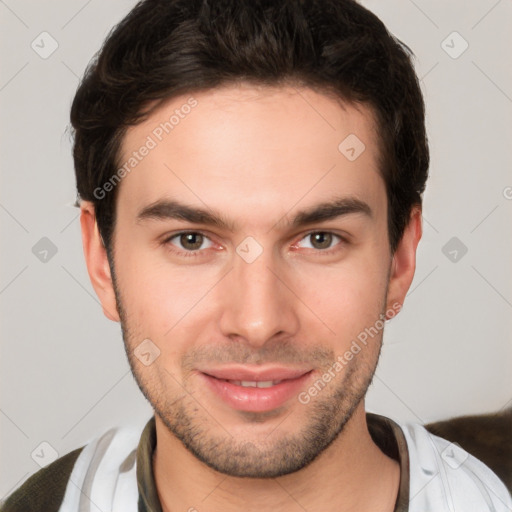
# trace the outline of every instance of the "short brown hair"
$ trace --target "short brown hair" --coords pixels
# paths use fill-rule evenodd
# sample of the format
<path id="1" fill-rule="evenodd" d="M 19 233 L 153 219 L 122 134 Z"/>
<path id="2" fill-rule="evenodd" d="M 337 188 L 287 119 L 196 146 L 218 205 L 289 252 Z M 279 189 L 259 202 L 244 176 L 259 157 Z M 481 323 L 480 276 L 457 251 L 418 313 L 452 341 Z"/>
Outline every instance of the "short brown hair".
<path id="1" fill-rule="evenodd" d="M 407 223 L 412 207 L 421 203 L 428 172 L 429 154 L 424 121 L 424 104 L 419 84 L 411 62 L 411 52 L 405 45 L 392 36 L 376 16 L 353 0 L 143 0 L 112 30 L 99 53 L 88 67 L 75 96 L 71 110 L 74 144 L 73 154 L 79 198 L 94 202 L 99 229 L 106 247 L 110 251 L 115 221 L 115 207 L 118 186 L 100 198 L 94 193 L 118 171 L 121 142 L 127 128 L 143 120 L 163 102 L 182 94 L 211 89 L 234 82 L 244 82 L 274 86 L 289 82 L 336 94 L 342 100 L 367 104 L 375 112 L 380 139 L 381 155 L 380 170 L 385 181 L 388 200 L 388 227 L 391 250 L 395 250 Z"/>

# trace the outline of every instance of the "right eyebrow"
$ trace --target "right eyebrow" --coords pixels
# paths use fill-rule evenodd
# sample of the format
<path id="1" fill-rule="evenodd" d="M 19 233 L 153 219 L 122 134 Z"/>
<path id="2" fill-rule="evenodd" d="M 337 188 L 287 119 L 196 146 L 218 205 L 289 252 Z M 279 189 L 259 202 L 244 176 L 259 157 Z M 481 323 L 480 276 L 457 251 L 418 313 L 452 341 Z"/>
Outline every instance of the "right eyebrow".
<path id="1" fill-rule="evenodd" d="M 221 215 L 209 210 L 196 207 L 191 207 L 174 200 L 159 200 L 143 208 L 137 215 L 137 221 L 151 220 L 160 220 L 173 219 L 186 221 L 195 224 L 204 224 L 224 229 L 230 231 L 235 231 L 235 226 L 227 220 L 223 219 Z"/>

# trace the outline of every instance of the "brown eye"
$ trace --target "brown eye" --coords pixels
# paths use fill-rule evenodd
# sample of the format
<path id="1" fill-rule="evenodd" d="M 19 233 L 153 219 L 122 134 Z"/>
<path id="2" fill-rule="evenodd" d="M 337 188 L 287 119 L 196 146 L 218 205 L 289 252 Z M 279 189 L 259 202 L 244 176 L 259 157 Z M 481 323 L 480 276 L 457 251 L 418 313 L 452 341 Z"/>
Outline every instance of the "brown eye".
<path id="1" fill-rule="evenodd" d="M 181 255 L 201 254 L 203 250 L 211 248 L 214 244 L 208 237 L 199 232 L 181 232 L 167 238 L 164 242 L 174 253 Z"/>
<path id="2" fill-rule="evenodd" d="M 192 251 L 200 249 L 204 241 L 204 236 L 199 233 L 185 233 L 181 234 L 179 240 L 181 245 L 184 249 Z"/>
<path id="3" fill-rule="evenodd" d="M 337 245 L 344 241 L 340 236 L 330 232 L 320 231 L 315 232 L 311 232 L 302 238 L 297 245 L 299 247 L 309 249 L 314 249 L 320 252 L 326 252 L 330 249 L 336 249 Z"/>
<path id="4" fill-rule="evenodd" d="M 332 243 L 333 239 L 333 234 L 326 232 L 317 232 L 309 235 L 311 239 L 311 245 L 316 249 L 326 249 L 330 247 Z"/>

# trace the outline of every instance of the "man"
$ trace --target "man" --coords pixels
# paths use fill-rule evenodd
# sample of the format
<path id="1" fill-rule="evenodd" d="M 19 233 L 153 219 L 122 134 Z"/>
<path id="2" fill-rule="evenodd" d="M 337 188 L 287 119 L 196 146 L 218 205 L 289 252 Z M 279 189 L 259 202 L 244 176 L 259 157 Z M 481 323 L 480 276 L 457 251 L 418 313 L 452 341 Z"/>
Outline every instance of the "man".
<path id="1" fill-rule="evenodd" d="M 421 199 L 427 176 L 428 160 L 423 101 L 407 49 L 387 33 L 380 20 L 352 0 L 215 0 L 146 0 L 138 4 L 109 37 L 78 89 L 70 115 L 75 132 L 74 154 L 84 251 L 90 278 L 108 319 L 121 322 L 127 355 L 136 381 L 156 412 L 142 433 L 124 429 L 113 430 L 42 469 L 9 498 L 1 510 L 90 511 L 381 511 L 510 510 L 512 502 L 503 484 L 484 464 L 418 425 L 400 425 L 385 417 L 364 412 L 364 398 L 379 359 L 384 323 L 398 314 L 414 275 L 416 248 L 421 236 Z"/>

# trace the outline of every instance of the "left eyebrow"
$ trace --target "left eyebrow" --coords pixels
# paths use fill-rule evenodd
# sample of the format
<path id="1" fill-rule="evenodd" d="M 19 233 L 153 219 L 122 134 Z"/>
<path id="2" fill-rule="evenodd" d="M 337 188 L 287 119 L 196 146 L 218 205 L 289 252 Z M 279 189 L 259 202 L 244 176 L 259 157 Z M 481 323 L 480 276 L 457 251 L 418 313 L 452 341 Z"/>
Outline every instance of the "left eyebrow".
<path id="1" fill-rule="evenodd" d="M 355 214 L 361 214 L 372 219 L 373 213 L 369 205 L 365 202 L 354 197 L 342 197 L 329 202 L 321 203 L 309 209 L 300 212 L 294 216 L 290 222 L 291 227 L 296 228 L 315 223 L 334 219 L 343 216 Z"/>

